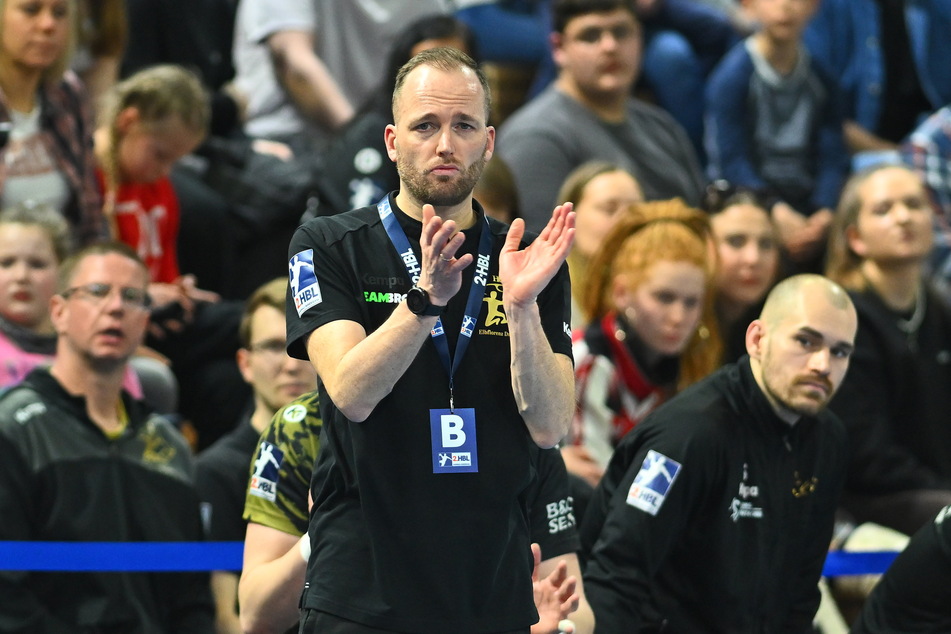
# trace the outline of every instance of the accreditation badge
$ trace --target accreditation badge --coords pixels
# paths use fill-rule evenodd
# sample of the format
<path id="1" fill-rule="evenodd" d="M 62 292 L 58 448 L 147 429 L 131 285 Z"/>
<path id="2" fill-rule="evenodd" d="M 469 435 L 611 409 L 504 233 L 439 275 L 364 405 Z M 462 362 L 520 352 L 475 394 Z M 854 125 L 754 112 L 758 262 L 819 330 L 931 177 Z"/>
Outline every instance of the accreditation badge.
<path id="1" fill-rule="evenodd" d="M 457 408 L 453 409 L 430 409 L 431 436 L 434 474 L 453 473 L 478 473 L 478 462 L 475 419 L 475 410 L 471 408 Z"/>

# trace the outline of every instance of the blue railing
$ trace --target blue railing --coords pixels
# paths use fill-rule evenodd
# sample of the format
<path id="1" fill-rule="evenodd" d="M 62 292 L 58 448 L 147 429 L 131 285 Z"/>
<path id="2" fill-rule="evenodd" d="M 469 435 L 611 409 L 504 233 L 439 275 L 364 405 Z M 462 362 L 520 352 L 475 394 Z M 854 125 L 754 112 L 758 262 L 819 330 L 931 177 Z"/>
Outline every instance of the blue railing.
<path id="1" fill-rule="evenodd" d="M 32 542 L 0 541 L 0 570 L 65 571 L 77 572 L 82 571 L 181 571 L 240 570 L 242 566 L 243 542 Z M 828 554 L 824 568 L 824 575 L 828 577 L 883 573 L 898 554 L 891 551 L 865 552 L 851 552 L 833 551 Z"/>

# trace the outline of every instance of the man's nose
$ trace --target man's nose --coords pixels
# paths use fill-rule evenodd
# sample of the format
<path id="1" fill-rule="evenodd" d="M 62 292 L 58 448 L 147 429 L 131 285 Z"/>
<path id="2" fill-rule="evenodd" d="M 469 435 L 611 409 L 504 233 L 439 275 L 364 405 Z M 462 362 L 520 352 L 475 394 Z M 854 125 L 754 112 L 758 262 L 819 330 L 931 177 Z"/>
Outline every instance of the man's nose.
<path id="1" fill-rule="evenodd" d="M 819 374 L 828 374 L 830 367 L 830 352 L 828 348 L 822 348 L 811 355 L 809 362 L 809 369 Z"/>
<path id="2" fill-rule="evenodd" d="M 453 155 L 453 147 L 451 135 L 451 129 L 448 128 L 439 134 L 436 151 L 441 156 Z"/>

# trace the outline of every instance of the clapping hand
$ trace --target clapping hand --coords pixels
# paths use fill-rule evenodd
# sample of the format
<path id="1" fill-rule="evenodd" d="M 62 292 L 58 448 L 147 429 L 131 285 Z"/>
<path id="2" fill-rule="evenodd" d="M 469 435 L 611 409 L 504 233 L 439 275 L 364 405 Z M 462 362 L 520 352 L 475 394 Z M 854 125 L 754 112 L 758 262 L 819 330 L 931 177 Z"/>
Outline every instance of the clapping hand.
<path id="1" fill-rule="evenodd" d="M 418 284 L 429 293 L 431 302 L 436 305 L 446 305 L 462 286 L 462 272 L 473 260 L 472 254 L 464 254 L 456 259 L 455 254 L 465 241 L 465 235 L 458 231 L 456 223 L 452 220 L 444 220 L 436 214 L 433 205 L 425 204 L 422 208 L 423 219 L 420 243 L 422 260 L 420 278 Z"/>
<path id="2" fill-rule="evenodd" d="M 504 291 L 505 303 L 523 306 L 534 303 L 537 297 L 556 273 L 566 258 L 574 240 L 575 215 L 572 209 L 572 203 L 566 203 L 556 207 L 548 223 L 536 240 L 523 249 L 519 248 L 525 229 L 524 220 L 518 219 L 514 220 L 508 232 L 505 243 L 500 254 L 499 273 Z"/>

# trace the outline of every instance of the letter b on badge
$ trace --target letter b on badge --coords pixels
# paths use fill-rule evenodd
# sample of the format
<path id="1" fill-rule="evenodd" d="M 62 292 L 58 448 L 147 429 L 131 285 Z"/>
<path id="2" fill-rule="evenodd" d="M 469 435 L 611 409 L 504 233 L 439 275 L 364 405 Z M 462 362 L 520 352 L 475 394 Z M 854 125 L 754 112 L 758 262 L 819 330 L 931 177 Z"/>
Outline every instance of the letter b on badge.
<path id="1" fill-rule="evenodd" d="M 475 410 L 471 408 L 456 408 L 455 410 L 441 409 L 430 409 L 430 419 L 433 465 L 433 473 L 469 473 L 478 472 L 478 447 L 476 437 Z"/>
<path id="2" fill-rule="evenodd" d="M 464 430 L 464 420 L 459 416 L 455 414 L 442 414 L 440 420 L 442 437 L 442 446 L 445 448 L 454 448 L 462 446 L 466 440 L 466 434 Z"/>

